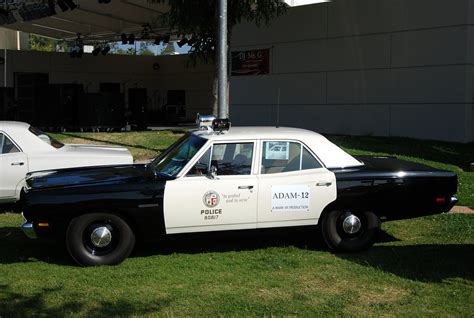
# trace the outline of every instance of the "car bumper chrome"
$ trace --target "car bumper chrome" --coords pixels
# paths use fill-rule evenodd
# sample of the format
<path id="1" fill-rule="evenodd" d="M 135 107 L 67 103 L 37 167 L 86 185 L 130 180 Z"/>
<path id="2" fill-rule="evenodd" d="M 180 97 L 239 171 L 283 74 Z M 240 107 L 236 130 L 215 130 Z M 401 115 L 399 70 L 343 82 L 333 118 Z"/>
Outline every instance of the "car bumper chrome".
<path id="1" fill-rule="evenodd" d="M 21 226 L 21 228 L 23 232 L 28 238 L 32 239 L 36 239 L 37 237 L 36 233 L 33 226 L 33 223 L 29 222 L 25 219 L 25 221 Z"/>
<path id="2" fill-rule="evenodd" d="M 448 203 L 447 212 L 448 212 L 457 204 L 458 200 L 455 196 L 452 196 L 449 201 Z"/>

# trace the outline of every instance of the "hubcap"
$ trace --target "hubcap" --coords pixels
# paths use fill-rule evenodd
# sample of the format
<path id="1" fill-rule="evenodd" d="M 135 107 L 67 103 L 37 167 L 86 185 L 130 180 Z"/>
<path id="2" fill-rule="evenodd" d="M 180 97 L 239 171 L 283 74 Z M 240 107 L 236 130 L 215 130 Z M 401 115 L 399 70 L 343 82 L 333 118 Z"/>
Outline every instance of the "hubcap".
<path id="1" fill-rule="evenodd" d="M 94 246 L 100 248 L 105 247 L 111 243 L 112 239 L 112 234 L 110 230 L 106 227 L 105 226 L 101 226 L 94 229 L 91 234 L 91 241 Z"/>
<path id="2" fill-rule="evenodd" d="M 360 230 L 362 225 L 360 219 L 356 216 L 352 214 L 351 214 L 344 219 L 343 224 L 343 230 L 348 234 L 352 234 L 356 233 Z"/>

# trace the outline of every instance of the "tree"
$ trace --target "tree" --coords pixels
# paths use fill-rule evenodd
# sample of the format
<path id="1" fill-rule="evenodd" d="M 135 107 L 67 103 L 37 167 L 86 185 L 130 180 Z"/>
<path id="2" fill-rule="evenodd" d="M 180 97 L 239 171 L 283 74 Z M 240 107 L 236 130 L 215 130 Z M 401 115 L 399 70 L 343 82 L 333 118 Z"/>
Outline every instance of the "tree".
<path id="1" fill-rule="evenodd" d="M 149 47 L 150 45 L 154 45 L 153 44 L 149 42 L 143 41 L 144 42 L 140 42 L 140 49 L 139 54 L 145 56 L 154 56 L 155 54 Z"/>
<path id="2" fill-rule="evenodd" d="M 30 49 L 35 51 L 54 52 L 56 49 L 56 43 L 57 41 L 47 38 L 43 37 L 33 34 L 29 34 L 29 38 L 28 40 Z"/>
<path id="3" fill-rule="evenodd" d="M 218 21 L 218 0 L 187 1 L 183 0 L 163 0 L 160 2 L 168 2 L 171 8 L 165 15 L 163 19 L 163 23 L 170 28 L 170 32 L 176 33 L 180 37 L 185 37 L 190 40 L 191 49 L 189 54 L 195 64 L 198 59 L 207 63 L 215 61 L 215 51 L 217 35 Z M 283 2 L 279 0 L 228 0 L 228 36 L 227 41 L 229 49 L 227 53 L 229 66 L 228 69 L 230 79 L 230 46 L 233 28 L 237 24 L 244 20 L 255 23 L 259 27 L 264 24 L 268 25 L 273 18 L 286 13 L 287 9 L 287 5 Z M 217 115 L 217 67 L 212 92 L 213 115 Z"/>
<path id="4" fill-rule="evenodd" d="M 169 42 L 166 47 L 164 47 L 161 51 L 161 55 L 171 55 L 175 54 L 176 50 L 173 42 Z"/>

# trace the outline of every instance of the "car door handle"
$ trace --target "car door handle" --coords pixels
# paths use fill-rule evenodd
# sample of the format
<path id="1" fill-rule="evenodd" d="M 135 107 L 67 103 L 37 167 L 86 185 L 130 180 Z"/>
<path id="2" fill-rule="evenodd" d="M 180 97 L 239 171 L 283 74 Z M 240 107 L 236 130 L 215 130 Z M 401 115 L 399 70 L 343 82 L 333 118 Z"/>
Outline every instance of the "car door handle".
<path id="1" fill-rule="evenodd" d="M 246 185 L 248 186 L 239 186 L 238 189 L 253 189 L 254 186 L 250 185 Z"/>
<path id="2" fill-rule="evenodd" d="M 24 162 L 12 162 L 11 165 L 14 166 L 23 166 L 24 164 Z"/>
<path id="3" fill-rule="evenodd" d="M 326 181 L 323 181 L 319 182 L 315 185 L 318 186 L 324 186 L 328 187 L 328 186 L 332 185 L 332 182 Z"/>

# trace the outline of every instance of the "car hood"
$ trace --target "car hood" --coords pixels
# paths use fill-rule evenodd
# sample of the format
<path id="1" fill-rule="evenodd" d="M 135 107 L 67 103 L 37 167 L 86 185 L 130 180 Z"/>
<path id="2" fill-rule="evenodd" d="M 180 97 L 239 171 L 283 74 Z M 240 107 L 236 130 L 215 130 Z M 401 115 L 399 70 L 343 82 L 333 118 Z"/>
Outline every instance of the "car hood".
<path id="1" fill-rule="evenodd" d="M 35 172 L 27 174 L 26 182 L 28 191 L 33 190 L 51 188 L 77 186 L 93 185 L 100 184 L 124 184 L 136 182 L 150 178 L 154 178 L 153 172 L 147 169 L 145 165 L 123 165 L 121 166 L 110 166 L 83 168 L 78 168 L 54 170 Z"/>
<path id="2" fill-rule="evenodd" d="M 84 155 L 92 155 L 96 156 L 101 155 L 106 156 L 127 155 L 131 155 L 128 149 L 124 147 L 120 146 L 108 145 L 100 145 L 78 144 L 65 144 L 60 150 L 61 152 L 66 153 Z"/>

